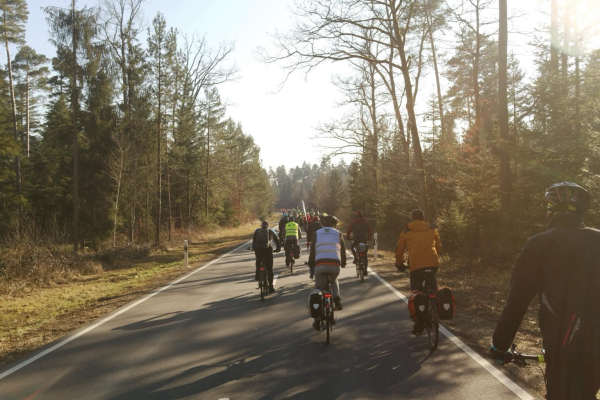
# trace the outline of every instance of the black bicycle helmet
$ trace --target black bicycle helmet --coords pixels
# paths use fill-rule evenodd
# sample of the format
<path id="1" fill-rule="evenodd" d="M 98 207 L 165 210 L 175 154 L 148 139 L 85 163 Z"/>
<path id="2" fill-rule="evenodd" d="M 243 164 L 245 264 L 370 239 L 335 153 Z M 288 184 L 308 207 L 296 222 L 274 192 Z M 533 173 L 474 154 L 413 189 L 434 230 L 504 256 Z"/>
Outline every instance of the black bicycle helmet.
<path id="1" fill-rule="evenodd" d="M 588 191 L 577 184 L 572 182 L 563 182 L 559 183 L 556 183 L 546 190 L 545 197 L 548 202 L 548 212 L 552 214 L 561 211 L 570 211 L 582 213 L 589 209 L 590 205 L 591 196 Z"/>
<path id="2" fill-rule="evenodd" d="M 336 225 L 340 220 L 336 217 L 332 215 L 327 215 L 322 218 L 321 221 L 324 226 L 331 227 Z"/>

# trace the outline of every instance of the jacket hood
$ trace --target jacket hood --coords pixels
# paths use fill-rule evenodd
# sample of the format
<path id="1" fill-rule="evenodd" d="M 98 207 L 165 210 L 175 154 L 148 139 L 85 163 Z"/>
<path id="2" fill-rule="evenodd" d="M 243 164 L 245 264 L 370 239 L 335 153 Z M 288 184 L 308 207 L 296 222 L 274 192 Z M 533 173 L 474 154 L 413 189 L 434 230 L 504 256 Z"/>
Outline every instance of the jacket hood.
<path id="1" fill-rule="evenodd" d="M 431 224 L 429 222 L 420 220 L 414 220 L 409 223 L 408 224 L 408 228 L 412 231 L 418 232 L 425 231 L 429 229 L 430 229 Z"/>

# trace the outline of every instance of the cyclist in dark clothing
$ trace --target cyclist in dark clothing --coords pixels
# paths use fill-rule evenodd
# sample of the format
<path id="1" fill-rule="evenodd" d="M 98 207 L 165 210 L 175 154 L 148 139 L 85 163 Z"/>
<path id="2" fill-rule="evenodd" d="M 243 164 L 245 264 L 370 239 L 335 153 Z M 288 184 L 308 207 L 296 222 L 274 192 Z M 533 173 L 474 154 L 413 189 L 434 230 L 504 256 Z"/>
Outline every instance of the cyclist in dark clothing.
<path id="1" fill-rule="evenodd" d="M 310 247 L 310 242 L 312 238 L 314 233 L 318 230 L 323 228 L 323 225 L 322 225 L 318 216 L 316 216 L 312 219 L 312 223 L 308 226 L 307 233 L 307 247 Z M 309 267 L 310 273 L 310 279 L 314 279 L 314 267 Z"/>
<path id="2" fill-rule="evenodd" d="M 278 225 L 280 241 L 283 242 L 285 238 L 285 227 L 288 222 L 289 222 L 289 218 L 287 213 L 283 213 L 283 217 L 280 220 Z"/>
<path id="3" fill-rule="evenodd" d="M 255 279 L 259 281 L 259 271 L 261 259 L 264 259 L 265 266 L 268 276 L 269 288 L 269 292 L 272 293 L 275 291 L 273 284 L 273 251 L 272 242 L 274 241 L 276 245 L 275 252 L 279 252 L 281 248 L 279 239 L 275 231 L 268 228 L 268 221 L 263 221 L 260 228 L 255 231 L 253 236 L 252 249 L 255 253 L 256 259 L 256 270 Z"/>
<path id="4" fill-rule="evenodd" d="M 548 227 L 547 231 L 534 236 L 526 243 L 515 266 L 507 301 L 494 334 L 490 353 L 495 360 L 503 363 L 512 359 L 509 350 L 524 315 L 533 297 L 537 294 L 540 302 L 539 324 L 545 350 L 547 394 L 548 400 L 584 400 L 595 399 L 600 386 L 600 320 L 597 315 L 600 301 L 600 231 L 584 225 L 582 215 L 590 206 L 590 194 L 576 183 L 564 182 L 553 185 L 545 192 L 548 203 Z"/>
<path id="5" fill-rule="evenodd" d="M 355 247 L 360 243 L 365 243 L 363 244 L 368 245 L 368 241 L 372 239 L 372 232 L 369 224 L 366 219 L 364 219 L 362 211 L 358 210 L 355 215 L 355 219 L 351 222 L 349 227 L 347 231 L 347 236 L 348 240 L 352 240 L 350 247 L 354 257 L 353 263 L 356 264 L 357 262 L 356 251 Z M 365 267 L 368 267 L 368 259 L 365 259 Z M 365 269 L 365 275 L 369 274 Z"/>

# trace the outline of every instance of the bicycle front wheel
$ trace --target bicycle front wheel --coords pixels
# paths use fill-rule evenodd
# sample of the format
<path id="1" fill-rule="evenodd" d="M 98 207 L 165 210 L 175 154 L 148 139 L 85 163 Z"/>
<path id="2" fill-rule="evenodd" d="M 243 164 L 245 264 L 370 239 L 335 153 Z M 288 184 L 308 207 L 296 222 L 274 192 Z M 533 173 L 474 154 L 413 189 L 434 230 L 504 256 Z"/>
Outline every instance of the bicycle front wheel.
<path id="1" fill-rule="evenodd" d="M 438 317 L 436 299 L 431 299 L 427 316 L 426 326 L 430 348 L 432 352 L 437 348 L 439 337 L 439 321 Z"/>
<path id="2" fill-rule="evenodd" d="M 265 301 L 264 300 L 266 294 L 267 286 L 265 283 L 266 282 L 265 275 L 264 271 L 261 271 L 260 282 L 260 291 L 261 301 Z"/>

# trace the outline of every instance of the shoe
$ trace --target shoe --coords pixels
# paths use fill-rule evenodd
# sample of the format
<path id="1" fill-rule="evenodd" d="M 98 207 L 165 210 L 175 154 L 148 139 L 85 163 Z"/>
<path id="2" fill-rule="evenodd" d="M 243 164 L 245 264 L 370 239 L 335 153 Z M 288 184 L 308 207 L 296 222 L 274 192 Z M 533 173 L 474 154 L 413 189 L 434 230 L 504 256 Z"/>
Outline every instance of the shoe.
<path id="1" fill-rule="evenodd" d="M 269 294 L 273 294 L 275 292 L 275 288 L 272 286 L 270 286 L 269 290 Z"/>
<path id="2" fill-rule="evenodd" d="M 334 300 L 335 310 L 342 310 L 343 308 L 343 307 L 341 303 L 341 299 L 338 295 L 338 297 L 335 297 Z"/>
<path id="3" fill-rule="evenodd" d="M 321 321 L 314 321 L 312 325 L 315 330 L 316 331 L 320 332 L 321 330 Z"/>
<path id="4" fill-rule="evenodd" d="M 314 274 L 310 274 L 309 277 L 311 280 L 314 279 Z"/>
<path id="5" fill-rule="evenodd" d="M 415 323 L 412 332 L 412 334 L 416 336 L 420 335 L 423 333 L 424 327 L 423 325 L 419 323 Z"/>

